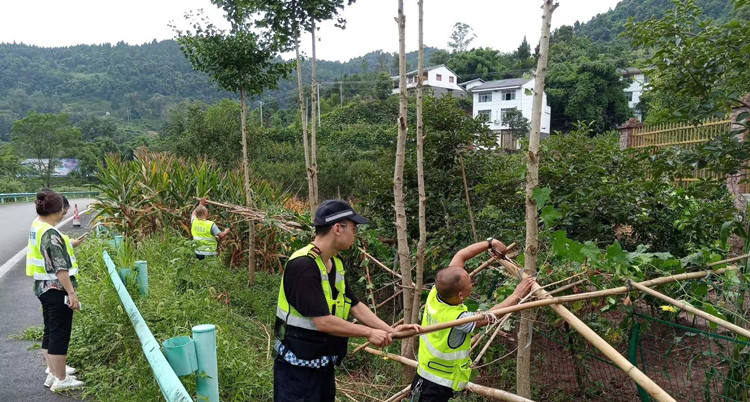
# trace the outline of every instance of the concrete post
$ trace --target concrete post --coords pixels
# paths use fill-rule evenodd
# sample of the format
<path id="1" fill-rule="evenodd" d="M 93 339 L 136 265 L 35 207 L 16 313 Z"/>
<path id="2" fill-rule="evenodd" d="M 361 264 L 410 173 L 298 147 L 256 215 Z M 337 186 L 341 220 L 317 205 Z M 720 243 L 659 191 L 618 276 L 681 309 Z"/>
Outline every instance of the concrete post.
<path id="1" fill-rule="evenodd" d="M 641 128 L 645 125 L 636 118 L 631 118 L 622 125 L 617 127 L 620 132 L 620 149 L 623 150 L 628 149 L 632 143 L 631 136 L 634 130 L 634 129 Z"/>
<path id="2" fill-rule="evenodd" d="M 134 268 L 136 271 L 136 279 L 138 287 L 138 291 L 140 295 L 148 295 L 148 286 L 149 288 L 148 280 L 147 261 L 134 261 Z"/>

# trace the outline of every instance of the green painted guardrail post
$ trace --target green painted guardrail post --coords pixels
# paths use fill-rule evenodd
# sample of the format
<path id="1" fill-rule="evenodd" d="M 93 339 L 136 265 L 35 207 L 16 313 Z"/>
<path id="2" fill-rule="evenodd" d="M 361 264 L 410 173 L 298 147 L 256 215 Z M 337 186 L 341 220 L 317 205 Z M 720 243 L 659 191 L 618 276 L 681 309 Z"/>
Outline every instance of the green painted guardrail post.
<path id="1" fill-rule="evenodd" d="M 125 286 L 120 279 L 115 265 L 105 249 L 102 255 L 115 289 L 141 343 L 142 349 L 151 367 L 161 391 L 167 402 L 193 402 L 193 398 L 188 393 L 163 354 L 160 347 L 134 303 Z"/>
<path id="2" fill-rule="evenodd" d="M 139 295 L 148 295 L 148 290 L 149 284 L 148 279 L 147 262 L 140 260 L 134 262 L 134 268 L 136 272 L 137 277 L 136 278 L 138 289 Z"/>
<path id="3" fill-rule="evenodd" d="M 203 324 L 192 327 L 198 366 L 196 379 L 197 391 L 197 399 L 212 402 L 219 402 L 218 372 L 216 346 L 216 329 L 215 325 L 209 324 Z"/>

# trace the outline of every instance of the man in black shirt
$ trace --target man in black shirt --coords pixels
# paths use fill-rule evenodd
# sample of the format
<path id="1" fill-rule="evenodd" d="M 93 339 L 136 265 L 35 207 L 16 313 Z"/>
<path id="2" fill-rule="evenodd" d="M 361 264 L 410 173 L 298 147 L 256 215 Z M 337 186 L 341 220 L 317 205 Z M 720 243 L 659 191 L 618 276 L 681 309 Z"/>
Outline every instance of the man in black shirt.
<path id="1" fill-rule="evenodd" d="M 363 337 L 379 348 L 392 343 L 391 334 L 401 330 L 421 328 L 415 324 L 401 325 L 393 328 L 376 316 L 364 303 L 360 303 L 345 280 L 345 271 L 338 252 L 349 249 L 354 243 L 358 224 L 368 223 L 367 219 L 355 213 L 349 204 L 341 200 L 329 200 L 323 202 L 317 209 L 314 222 L 316 236 L 311 244 L 295 252 L 287 263 L 279 293 L 275 331 L 276 337 L 274 371 L 274 401 L 335 401 L 334 366 L 340 364 L 345 356 L 349 337 Z M 356 325 L 347 320 L 351 315 L 364 325 Z"/>

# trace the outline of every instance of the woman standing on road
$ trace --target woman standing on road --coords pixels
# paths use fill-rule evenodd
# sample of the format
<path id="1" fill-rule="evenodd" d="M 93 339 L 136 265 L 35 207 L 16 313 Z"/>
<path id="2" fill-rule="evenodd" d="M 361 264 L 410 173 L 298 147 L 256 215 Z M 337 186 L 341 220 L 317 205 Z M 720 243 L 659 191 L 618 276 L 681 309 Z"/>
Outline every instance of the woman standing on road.
<path id="1" fill-rule="evenodd" d="M 76 370 L 65 365 L 72 327 L 73 311 L 81 308 L 75 290 L 77 283 L 75 277 L 77 270 L 73 266 L 63 235 L 55 227 L 64 217 L 64 197 L 52 191 L 44 191 L 37 194 L 35 204 L 38 217 L 32 224 L 28 240 L 26 274 L 35 278 L 33 289 L 42 304 L 44 323 L 44 334 L 42 346 L 49 369 L 45 385 L 50 387 L 52 391 L 58 391 L 83 387 L 83 382 L 79 381 L 72 375 Z"/>

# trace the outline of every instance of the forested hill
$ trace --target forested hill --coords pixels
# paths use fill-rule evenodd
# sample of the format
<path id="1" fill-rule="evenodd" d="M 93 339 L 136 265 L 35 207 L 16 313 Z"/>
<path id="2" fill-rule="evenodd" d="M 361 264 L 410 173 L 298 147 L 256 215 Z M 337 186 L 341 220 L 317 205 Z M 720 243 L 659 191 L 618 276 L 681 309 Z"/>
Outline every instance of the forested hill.
<path id="1" fill-rule="evenodd" d="M 623 32 L 624 28 L 630 17 L 637 22 L 646 20 L 653 16 L 661 19 L 665 11 L 673 9 L 673 2 L 669 0 L 621 0 L 614 9 L 602 14 L 598 14 L 586 23 L 576 22 L 575 27 L 577 32 L 598 42 L 609 42 L 617 39 L 619 34 Z M 704 16 L 714 20 L 723 21 L 733 13 L 732 0 L 695 0 L 696 4 L 703 10 Z"/>
<path id="2" fill-rule="evenodd" d="M 125 120 L 152 120 L 154 127 L 170 105 L 185 99 L 196 99 L 211 102 L 234 95 L 222 91 L 203 73 L 194 71 L 173 39 L 139 45 L 129 45 L 124 43 L 53 48 L 45 48 L 20 44 L 0 44 L 0 137 L 6 138 L 12 123 L 33 110 L 42 113 L 55 113 L 66 111 L 73 115 L 74 120 L 82 119 L 91 114 L 102 115 L 108 112 Z M 389 73 L 393 64 L 394 53 L 372 52 L 346 62 L 318 61 L 318 76 L 320 81 L 335 81 L 346 75 L 378 70 Z M 266 95 L 272 98 L 296 89 L 296 77 L 292 76 L 289 80 L 281 83 L 278 92 L 271 91 Z M 416 67 L 416 51 L 408 55 L 409 64 Z M 309 80 L 309 63 L 305 63 L 305 77 Z M 428 48 L 425 53 L 427 58 L 436 49 Z M 290 99 L 294 97 L 285 96 L 279 98 Z"/>

